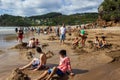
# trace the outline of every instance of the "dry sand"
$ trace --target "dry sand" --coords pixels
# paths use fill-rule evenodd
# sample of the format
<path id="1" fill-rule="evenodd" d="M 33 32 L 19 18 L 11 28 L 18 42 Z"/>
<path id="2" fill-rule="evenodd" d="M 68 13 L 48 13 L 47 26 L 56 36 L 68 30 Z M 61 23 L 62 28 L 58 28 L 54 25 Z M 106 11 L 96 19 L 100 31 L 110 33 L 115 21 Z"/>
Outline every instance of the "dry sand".
<path id="1" fill-rule="evenodd" d="M 60 45 L 59 40 L 56 39 L 52 41 L 53 40 L 48 40 L 49 35 L 50 36 L 54 36 L 54 34 L 46 35 L 43 36 L 43 35 L 40 36 L 36 35 L 37 39 L 38 37 L 41 43 L 46 43 L 50 45 L 44 48 L 43 49 L 44 52 L 48 52 L 49 50 L 53 52 L 54 54 L 55 55 L 48 59 L 47 65 L 51 67 L 58 65 L 59 61 L 59 57 L 58 54 L 59 50 L 64 49 L 66 49 L 69 57 L 71 58 L 71 63 L 73 71 L 76 75 L 73 77 L 67 76 L 69 77 L 65 77 L 65 79 L 61 78 L 55 76 L 53 80 L 119 80 L 120 78 L 120 72 L 119 74 L 120 69 L 120 65 L 119 61 L 120 53 L 119 49 L 120 49 L 120 30 L 116 32 L 116 31 L 103 30 L 99 29 L 101 30 L 87 30 L 88 36 L 88 38 L 86 42 L 88 42 L 88 40 L 93 40 L 96 35 L 100 36 L 105 35 L 107 38 L 108 43 L 111 43 L 112 45 L 113 46 L 109 49 L 107 49 L 95 50 L 95 51 L 88 48 L 88 44 L 90 43 L 86 43 L 87 47 L 86 45 L 85 48 L 82 48 L 86 51 L 79 51 L 79 53 L 74 52 L 75 49 L 72 49 L 70 45 L 71 41 L 72 43 L 72 38 L 74 38 L 74 36 L 67 36 L 66 44 L 64 45 Z M 4 76 L 0 71 L 0 75 L 1 79 L 0 80 L 5 80 L 6 77 L 5 74 L 8 75 L 10 75 L 11 69 L 13 69 L 17 67 L 20 67 L 24 65 L 29 62 L 26 60 L 21 60 L 25 62 L 23 63 L 18 60 L 19 64 L 15 65 L 15 62 L 14 65 L 11 67 L 7 67 L 7 72 L 9 73 L 4 73 Z M 42 71 L 38 71 L 34 72 L 30 70 L 25 70 L 24 73 L 28 74 L 29 77 L 33 80 L 39 77 L 43 70 Z M 15 55 L 18 56 L 20 55 Z M 36 53 L 35 55 L 37 55 Z M 9 64 L 8 66 L 10 66 Z M 116 59 L 117 58 L 119 59 Z"/>

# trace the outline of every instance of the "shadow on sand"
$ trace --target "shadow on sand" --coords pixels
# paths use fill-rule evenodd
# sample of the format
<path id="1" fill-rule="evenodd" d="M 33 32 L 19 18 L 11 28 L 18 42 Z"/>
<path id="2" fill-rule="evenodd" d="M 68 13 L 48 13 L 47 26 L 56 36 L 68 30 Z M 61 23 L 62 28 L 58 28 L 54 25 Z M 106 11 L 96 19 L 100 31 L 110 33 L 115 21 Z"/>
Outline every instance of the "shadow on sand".
<path id="1" fill-rule="evenodd" d="M 83 70 L 77 69 L 73 69 L 73 72 L 76 74 L 83 74 L 89 72 L 88 70 Z"/>
<path id="2" fill-rule="evenodd" d="M 56 75 L 55 74 L 51 80 L 73 80 L 74 77 L 70 77 L 70 75 L 66 73 L 65 76 L 61 77 L 60 77 Z M 78 74 L 83 74 L 89 72 L 88 70 L 84 70 L 76 69 L 72 69 L 76 76 Z M 49 64 L 47 65 L 51 68 L 55 66 L 59 66 L 56 64 Z"/>

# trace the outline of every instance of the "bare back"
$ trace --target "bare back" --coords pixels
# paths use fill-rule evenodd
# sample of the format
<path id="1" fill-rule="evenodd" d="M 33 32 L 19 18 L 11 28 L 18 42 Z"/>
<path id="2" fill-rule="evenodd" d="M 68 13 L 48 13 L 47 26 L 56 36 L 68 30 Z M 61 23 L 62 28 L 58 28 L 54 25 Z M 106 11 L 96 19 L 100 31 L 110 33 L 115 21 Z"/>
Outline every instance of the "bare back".
<path id="1" fill-rule="evenodd" d="M 46 65 L 47 58 L 45 53 L 41 53 L 43 54 L 40 54 L 40 61 L 41 65 Z"/>

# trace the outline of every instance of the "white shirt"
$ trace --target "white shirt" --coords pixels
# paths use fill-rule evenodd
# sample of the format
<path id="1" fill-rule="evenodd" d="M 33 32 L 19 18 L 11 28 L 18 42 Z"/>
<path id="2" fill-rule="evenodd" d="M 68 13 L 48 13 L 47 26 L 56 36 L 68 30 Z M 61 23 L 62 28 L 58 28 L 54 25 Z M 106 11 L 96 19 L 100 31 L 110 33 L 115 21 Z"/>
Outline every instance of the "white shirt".
<path id="1" fill-rule="evenodd" d="M 28 47 L 32 47 L 32 41 L 30 39 L 28 46 Z"/>
<path id="2" fill-rule="evenodd" d="M 60 30 L 60 31 L 61 34 L 65 34 L 66 32 L 66 28 L 65 27 L 61 27 Z"/>

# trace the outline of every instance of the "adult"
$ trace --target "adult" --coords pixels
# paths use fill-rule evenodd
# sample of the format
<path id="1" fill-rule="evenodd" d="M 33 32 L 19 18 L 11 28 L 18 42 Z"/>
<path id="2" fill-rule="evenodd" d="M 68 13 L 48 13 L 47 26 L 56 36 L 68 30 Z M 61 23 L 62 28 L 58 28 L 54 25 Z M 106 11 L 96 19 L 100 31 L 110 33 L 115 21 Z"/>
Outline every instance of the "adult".
<path id="1" fill-rule="evenodd" d="M 15 32 L 17 33 L 18 32 L 18 28 L 15 28 Z"/>
<path id="2" fill-rule="evenodd" d="M 85 46 L 85 42 L 87 37 L 85 35 L 85 31 L 83 26 L 82 25 L 80 32 L 81 42 L 82 46 Z"/>
<path id="3" fill-rule="evenodd" d="M 107 37 L 103 36 L 100 38 L 102 38 L 100 42 L 100 46 L 101 48 L 106 46 L 107 44 L 107 42 L 105 38 Z"/>
<path id="4" fill-rule="evenodd" d="M 35 38 L 31 38 L 28 44 L 28 47 L 31 48 L 35 48 L 36 47 Z"/>
<path id="5" fill-rule="evenodd" d="M 42 53 L 42 49 L 39 47 L 37 47 L 36 50 L 39 54 L 39 58 L 35 58 L 29 63 L 21 68 L 18 69 L 23 70 L 31 66 L 34 71 L 45 68 L 46 67 L 46 63 L 47 59 L 46 55 L 43 51 Z"/>
<path id="6" fill-rule="evenodd" d="M 96 36 L 94 41 L 94 45 L 96 48 L 100 48 L 100 41 L 98 37 L 99 36 Z"/>
<path id="7" fill-rule="evenodd" d="M 66 35 L 66 28 L 64 24 L 63 25 L 60 29 L 60 43 L 64 44 L 64 42 Z"/>
<path id="8" fill-rule="evenodd" d="M 40 35 L 40 28 L 38 28 L 37 31 L 38 35 Z"/>
<path id="9" fill-rule="evenodd" d="M 76 37 L 73 42 L 72 45 L 74 46 L 78 46 L 79 45 L 79 41 L 80 41 L 78 37 Z"/>
<path id="10" fill-rule="evenodd" d="M 38 39 L 36 39 L 35 42 L 35 46 L 38 46 L 40 43 Z"/>
<path id="11" fill-rule="evenodd" d="M 23 41 L 23 33 L 24 35 L 23 30 L 20 29 L 18 32 L 18 41 L 22 43 Z"/>

